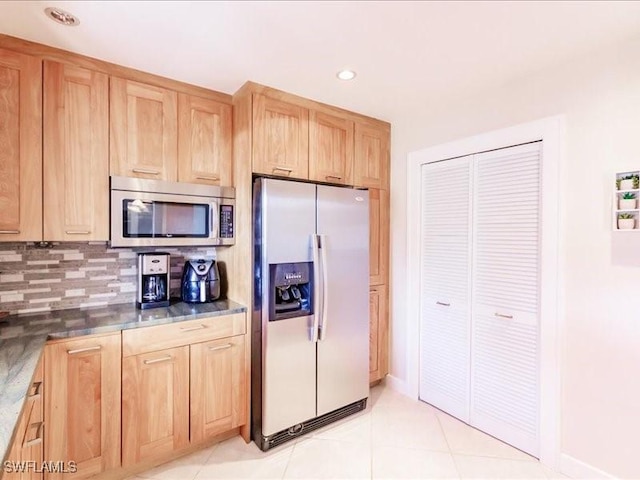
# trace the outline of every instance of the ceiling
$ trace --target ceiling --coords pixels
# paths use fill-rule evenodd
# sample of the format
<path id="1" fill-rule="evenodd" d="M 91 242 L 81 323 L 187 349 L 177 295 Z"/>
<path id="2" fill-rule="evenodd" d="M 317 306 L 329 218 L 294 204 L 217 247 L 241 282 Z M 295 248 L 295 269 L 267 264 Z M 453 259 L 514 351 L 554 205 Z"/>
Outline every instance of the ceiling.
<path id="1" fill-rule="evenodd" d="M 233 94 L 247 79 L 393 122 L 413 109 L 472 95 L 560 63 L 572 57 L 640 35 L 640 2 L 587 1 L 553 2 L 505 2 L 301 1 L 297 2 L 113 1 L 17 1 L 0 3 L 0 32 Z M 67 28 L 48 19 L 42 11 L 48 6 L 58 6 L 80 17 L 81 25 Z M 349 66 L 359 74 L 353 82 L 336 80 L 336 71 Z"/>

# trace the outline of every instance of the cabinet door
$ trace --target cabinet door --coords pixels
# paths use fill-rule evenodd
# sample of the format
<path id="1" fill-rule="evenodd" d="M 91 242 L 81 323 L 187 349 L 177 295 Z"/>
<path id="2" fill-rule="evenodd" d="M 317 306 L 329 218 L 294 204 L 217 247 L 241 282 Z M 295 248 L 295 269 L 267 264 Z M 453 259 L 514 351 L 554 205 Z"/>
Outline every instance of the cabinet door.
<path id="1" fill-rule="evenodd" d="M 191 442 L 196 443 L 239 426 L 246 422 L 245 402 L 246 390 L 244 343 L 244 335 L 217 340 L 210 342 L 191 345 L 190 371 L 191 387 Z"/>
<path id="2" fill-rule="evenodd" d="M 182 182 L 199 183 L 213 185 L 232 186 L 232 119 L 232 105 L 181 93 L 179 97 L 179 117 L 178 136 L 179 140 L 178 161 L 178 180 Z"/>
<path id="3" fill-rule="evenodd" d="M 370 242 L 369 248 L 370 256 L 370 285 L 375 285 L 386 284 L 388 280 L 389 246 L 389 197 L 387 191 L 375 189 L 369 189 L 369 209 L 370 217 L 369 224 L 370 234 L 369 238 Z"/>
<path id="4" fill-rule="evenodd" d="M 380 189 L 388 189 L 389 177 L 389 132 L 387 129 L 356 123 L 355 126 L 355 149 L 354 172 L 354 185 L 358 187 L 364 187 Z"/>
<path id="5" fill-rule="evenodd" d="M 309 179 L 309 111 L 305 108 L 261 95 L 255 93 L 253 100 L 253 172 L 270 175 L 279 175 L 291 178 Z"/>
<path id="6" fill-rule="evenodd" d="M 44 68 L 44 239 L 56 241 L 83 241 L 88 240 L 107 241 L 109 237 L 109 141 L 108 108 L 109 102 L 108 75 L 72 66 L 45 60 Z"/>
<path id="7" fill-rule="evenodd" d="M 44 477 L 42 472 L 38 472 L 39 468 L 33 466 L 41 466 L 44 458 L 43 443 L 44 426 L 43 419 L 43 363 L 41 359 L 34 375 L 33 381 L 28 393 L 23 412 L 16 430 L 16 434 L 7 459 L 10 463 L 5 465 L 5 474 L 2 478 L 8 480 L 40 480 Z M 31 466 L 25 471 L 20 471 L 25 464 Z"/>
<path id="8" fill-rule="evenodd" d="M 41 93 L 42 79 L 41 62 L 38 58 L 0 49 L 0 241 L 42 241 L 42 116 Z"/>
<path id="9" fill-rule="evenodd" d="M 49 479 L 71 478 L 83 479 L 120 466 L 120 456 L 121 342 L 119 334 L 98 336 L 53 343 L 45 347 L 45 384 L 47 388 L 45 403 L 45 458 L 54 461 L 77 462 L 78 472 L 73 474 L 51 473 L 44 476 Z"/>
<path id="10" fill-rule="evenodd" d="M 110 101 L 110 169 L 111 175 L 134 177 L 171 181 L 177 181 L 177 93 L 163 88 L 143 84 L 111 76 Z"/>
<path id="11" fill-rule="evenodd" d="M 309 124 L 309 179 L 322 182 L 328 182 L 338 184 L 353 185 L 354 124 L 352 121 L 322 112 L 318 112 L 311 110 Z"/>
<path id="12" fill-rule="evenodd" d="M 387 287 L 383 285 L 370 287 L 369 305 L 370 313 L 370 362 L 369 381 L 374 382 L 382 379 L 388 372 L 388 320 Z"/>
<path id="13" fill-rule="evenodd" d="M 189 442 L 189 345 L 124 358 L 123 363 L 122 431 L 123 439 L 122 463 L 125 468 L 145 460 L 161 458 L 180 448 L 187 446 Z"/>

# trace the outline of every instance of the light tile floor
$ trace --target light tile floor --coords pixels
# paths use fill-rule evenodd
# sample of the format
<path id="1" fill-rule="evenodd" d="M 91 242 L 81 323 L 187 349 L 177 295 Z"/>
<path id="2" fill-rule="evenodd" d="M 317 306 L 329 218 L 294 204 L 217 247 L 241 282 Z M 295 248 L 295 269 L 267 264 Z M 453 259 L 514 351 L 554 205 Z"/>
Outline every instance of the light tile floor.
<path id="1" fill-rule="evenodd" d="M 527 479 L 568 478 L 541 465 L 536 459 L 477 430 L 424 403 L 412 400 L 382 385 L 372 388 L 367 410 L 264 453 L 259 450 L 254 443 L 247 444 L 238 436 L 209 448 L 147 471 L 131 479 L 178 480 L 239 479 L 429 479 L 442 478 Z"/>

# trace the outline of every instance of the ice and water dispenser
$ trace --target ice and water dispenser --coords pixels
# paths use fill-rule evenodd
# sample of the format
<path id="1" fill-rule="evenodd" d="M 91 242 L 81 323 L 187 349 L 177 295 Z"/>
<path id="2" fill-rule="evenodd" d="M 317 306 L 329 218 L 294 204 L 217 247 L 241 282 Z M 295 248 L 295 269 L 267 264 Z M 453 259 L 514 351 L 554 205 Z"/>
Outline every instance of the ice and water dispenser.
<path id="1" fill-rule="evenodd" d="M 290 318 L 313 315 L 313 262 L 302 262 L 300 263 L 293 263 L 273 264 L 269 266 L 270 270 L 269 315 L 269 321 L 275 321 Z"/>

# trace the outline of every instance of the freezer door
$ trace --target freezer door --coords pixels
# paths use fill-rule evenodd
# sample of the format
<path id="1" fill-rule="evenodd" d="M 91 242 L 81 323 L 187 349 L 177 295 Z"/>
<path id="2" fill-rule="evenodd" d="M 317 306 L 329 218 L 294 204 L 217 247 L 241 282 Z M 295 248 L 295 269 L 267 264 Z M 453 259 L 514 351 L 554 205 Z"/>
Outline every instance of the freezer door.
<path id="1" fill-rule="evenodd" d="M 317 190 L 317 231 L 321 241 L 321 263 L 323 283 L 323 296 L 317 302 L 316 315 L 320 315 L 319 324 L 320 328 L 317 352 L 317 414 L 322 415 L 368 396 L 369 360 L 369 204 L 367 191 L 318 185 Z"/>
<path id="2" fill-rule="evenodd" d="M 309 338 L 309 330 L 313 322 L 313 316 L 307 316 L 275 321 L 265 323 L 266 329 L 264 356 L 262 435 L 268 436 L 312 418 L 316 417 L 316 343 Z"/>
<path id="3" fill-rule="evenodd" d="M 268 436 L 307 420 L 316 417 L 316 344 L 311 331 L 315 316 L 296 317 L 283 320 L 269 321 L 269 296 L 273 292 L 268 273 L 270 264 L 308 262 L 313 260 L 313 241 L 316 220 L 315 185 L 281 180 L 261 179 L 261 201 L 259 213 L 262 249 L 261 255 L 261 274 L 262 303 L 261 307 L 262 361 L 262 435 Z"/>
<path id="4" fill-rule="evenodd" d="M 266 264 L 306 262 L 313 260 L 311 239 L 316 229 L 316 185 L 298 182 L 269 179 L 262 179 L 262 239 Z"/>

